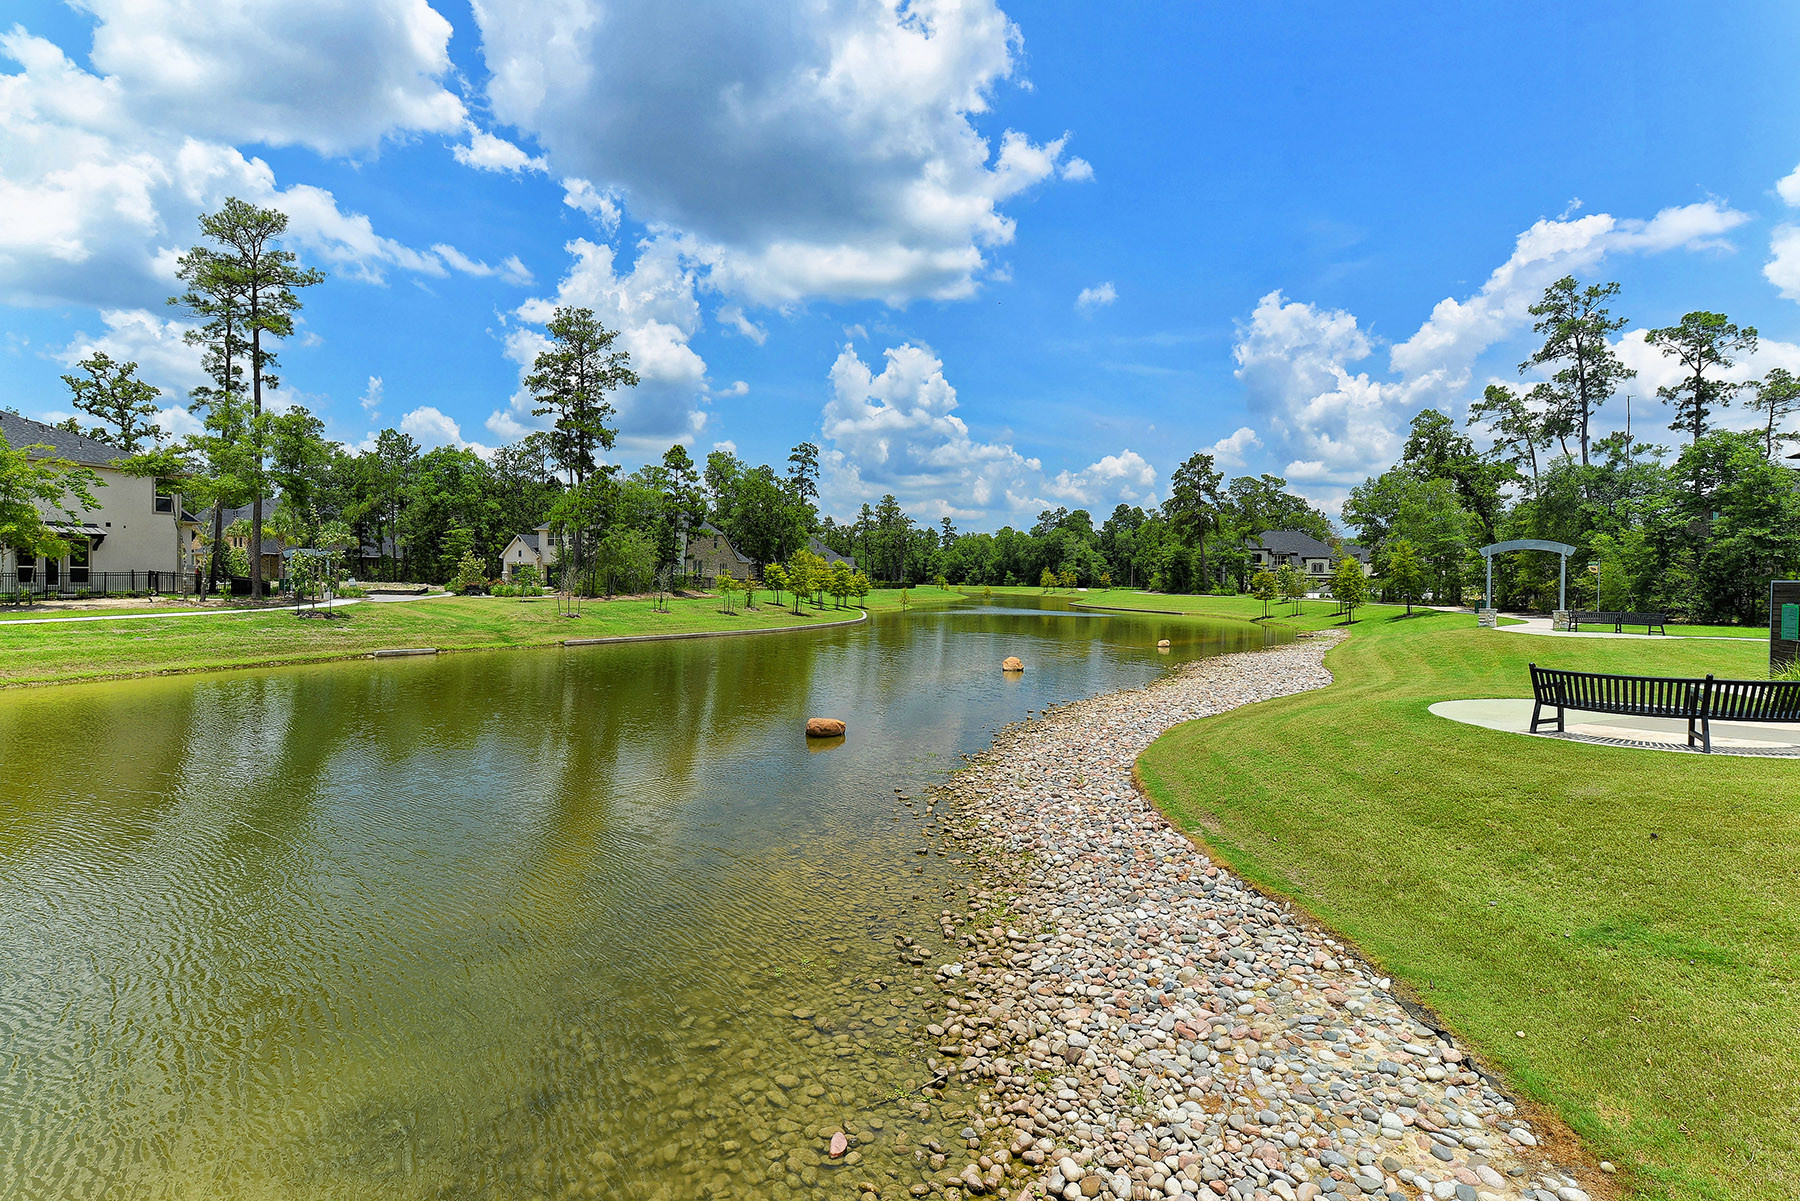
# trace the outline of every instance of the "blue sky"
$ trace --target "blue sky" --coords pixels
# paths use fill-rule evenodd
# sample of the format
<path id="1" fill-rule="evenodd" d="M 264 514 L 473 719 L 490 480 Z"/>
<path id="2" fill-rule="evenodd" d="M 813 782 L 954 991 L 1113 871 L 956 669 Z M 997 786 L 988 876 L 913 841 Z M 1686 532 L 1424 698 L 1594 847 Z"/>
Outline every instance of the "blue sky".
<path id="1" fill-rule="evenodd" d="M 1151 503 L 1188 453 L 1212 449 L 1229 473 L 1275 471 L 1327 506 L 1394 458 L 1411 414 L 1432 405 L 1457 415 L 1488 381 L 1513 379 L 1532 345 L 1526 306 L 1558 275 L 1620 280 L 1635 431 L 1673 442 L 1653 392 L 1669 373 L 1641 333 L 1704 307 L 1760 327 L 1764 346 L 1739 374 L 1800 364 L 1800 96 L 1789 67 L 1800 15 L 1792 5 L 1515 5 L 1433 16 L 1397 6 L 1338 17 L 1282 6 L 875 3 L 620 5 L 593 0 L 263 0 L 252 18 L 228 0 L 14 0 L 0 29 L 0 370 L 3 403 L 51 419 L 68 411 L 60 373 L 94 346 L 138 361 L 174 404 L 198 378 L 167 297 L 169 255 L 195 241 L 195 216 L 233 193 L 290 211 L 296 250 L 331 277 L 308 294 L 303 331 L 284 349 L 283 390 L 352 446 L 391 424 L 430 444 L 502 445 L 532 424 L 519 377 L 556 302 L 587 303 L 622 334 L 646 382 L 621 402 L 621 460 L 630 468 L 676 441 L 777 463 L 802 439 L 824 447 L 826 507 L 842 515 L 890 490 L 924 520 L 949 512 L 967 529 L 1029 519 L 1042 507 Z"/>

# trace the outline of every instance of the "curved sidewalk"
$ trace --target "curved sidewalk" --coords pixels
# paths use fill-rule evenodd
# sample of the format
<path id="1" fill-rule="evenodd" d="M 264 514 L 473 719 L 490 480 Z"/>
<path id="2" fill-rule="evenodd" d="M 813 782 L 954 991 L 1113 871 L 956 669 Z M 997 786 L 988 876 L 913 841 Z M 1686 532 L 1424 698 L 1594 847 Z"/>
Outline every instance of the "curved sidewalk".
<path id="1" fill-rule="evenodd" d="M 1503 613 L 1501 617 L 1510 619 L 1521 624 L 1500 625 L 1493 628 L 1505 633 L 1541 635 L 1562 638 L 1625 639 L 1642 641 L 1665 638 L 1760 642 L 1762 638 L 1714 635 L 1669 634 L 1651 635 L 1636 633 L 1618 633 L 1607 631 L 1559 631 L 1552 628 L 1552 618 Z M 1469 612 L 1465 609 L 1458 612 Z"/>

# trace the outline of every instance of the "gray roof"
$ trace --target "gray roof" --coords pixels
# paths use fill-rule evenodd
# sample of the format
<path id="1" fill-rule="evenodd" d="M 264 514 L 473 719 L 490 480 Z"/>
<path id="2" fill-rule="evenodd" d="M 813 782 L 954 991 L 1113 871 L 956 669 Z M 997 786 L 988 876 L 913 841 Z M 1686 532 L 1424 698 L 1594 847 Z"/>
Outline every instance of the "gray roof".
<path id="1" fill-rule="evenodd" d="M 816 534 L 809 537 L 809 549 L 825 561 L 829 565 L 842 562 L 853 571 L 856 567 L 856 562 L 853 557 L 840 554 L 823 542 Z"/>
<path id="2" fill-rule="evenodd" d="M 527 547 L 534 551 L 539 551 L 541 547 L 540 533 L 535 530 L 516 535 Z"/>
<path id="3" fill-rule="evenodd" d="M 1251 546 L 1266 549 L 1276 556 L 1292 556 L 1300 558 L 1323 558 L 1329 560 L 1336 557 L 1336 553 L 1332 547 L 1303 531 L 1286 530 L 1282 531 L 1266 531 L 1245 541 Z M 1370 555 L 1363 547 L 1353 542 L 1343 542 L 1344 552 L 1353 558 L 1366 561 Z"/>
<path id="4" fill-rule="evenodd" d="M 13 449 L 39 444 L 49 446 L 53 455 L 86 465 L 106 465 L 127 454 L 121 448 L 87 435 L 74 433 L 0 409 L 0 433 Z"/>

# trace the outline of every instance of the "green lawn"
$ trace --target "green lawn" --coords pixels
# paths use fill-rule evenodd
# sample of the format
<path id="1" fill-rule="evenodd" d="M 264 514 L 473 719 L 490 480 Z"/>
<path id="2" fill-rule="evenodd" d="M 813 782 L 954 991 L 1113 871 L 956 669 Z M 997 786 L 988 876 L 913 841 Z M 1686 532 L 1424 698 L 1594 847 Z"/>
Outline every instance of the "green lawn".
<path id="1" fill-rule="evenodd" d="M 1490 731 L 1431 717 L 1426 705 L 1443 698 L 1529 696 L 1527 662 L 1598 671 L 1762 677 L 1767 659 L 1761 645 L 1713 641 L 1536 639 L 1474 629 L 1471 616 L 1428 612 L 1403 621 L 1369 609 L 1330 657 L 1334 685 L 1189 724 L 1167 733 L 1141 757 L 1140 774 L 1154 800 L 1210 850 L 1251 880 L 1294 901 L 1355 942 L 1497 1066 L 1517 1092 L 1558 1112 L 1603 1157 L 1617 1162 L 1640 1197 L 1776 1200 L 1800 1196 L 1800 762 L 1609 749 Z"/>
<path id="2" fill-rule="evenodd" d="M 812 626 L 854 618 L 859 610 L 807 607 L 799 617 L 762 592 L 757 609 L 724 614 L 716 598 L 674 599 L 668 613 L 656 613 L 646 600 L 586 601 L 579 619 L 558 618 L 554 598 L 519 599 L 447 596 L 396 603 L 360 603 L 342 608 L 342 620 L 300 619 L 290 612 L 30 625 L 0 624 L 0 686 L 100 679 L 122 676 L 310 662 L 363 655 L 382 648 L 431 646 L 446 651 L 553 645 L 563 639 Z M 963 599 L 954 594 L 914 589 L 907 600 L 913 607 Z M 871 611 L 899 609 L 898 593 L 881 590 L 867 600 Z"/>

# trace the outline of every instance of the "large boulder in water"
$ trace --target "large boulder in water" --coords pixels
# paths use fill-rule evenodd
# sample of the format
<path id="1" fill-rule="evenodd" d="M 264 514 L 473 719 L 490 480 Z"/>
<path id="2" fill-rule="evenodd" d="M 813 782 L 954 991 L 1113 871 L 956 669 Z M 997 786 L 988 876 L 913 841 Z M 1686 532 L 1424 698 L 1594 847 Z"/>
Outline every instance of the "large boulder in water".
<path id="1" fill-rule="evenodd" d="M 806 736 L 810 738 L 830 738 L 843 736 L 846 731 L 846 723 L 839 719 L 815 717 L 808 720 L 806 727 Z"/>
<path id="2" fill-rule="evenodd" d="M 1023 670 L 1023 663 L 1017 656 L 1009 656 L 1003 660 L 1002 669 L 1006 672 L 1018 672 Z"/>

